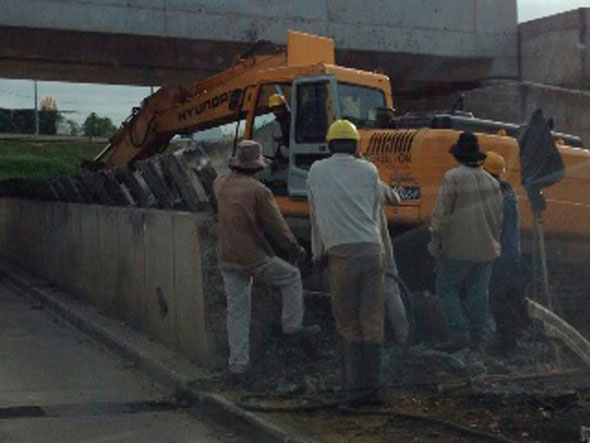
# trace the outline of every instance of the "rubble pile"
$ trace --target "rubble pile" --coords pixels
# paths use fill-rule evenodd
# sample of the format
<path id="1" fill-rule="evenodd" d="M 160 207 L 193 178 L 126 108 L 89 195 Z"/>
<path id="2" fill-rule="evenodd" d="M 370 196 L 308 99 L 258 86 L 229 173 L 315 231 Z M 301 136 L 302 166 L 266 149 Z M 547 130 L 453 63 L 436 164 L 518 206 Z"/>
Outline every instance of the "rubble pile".
<path id="1" fill-rule="evenodd" d="M 360 411 L 356 415 L 333 409 L 320 409 L 314 412 L 294 411 L 280 416 L 323 441 L 431 441 L 450 442 L 475 441 L 474 437 L 463 436 L 459 430 L 466 428 L 487 435 L 496 435 L 498 441 L 548 442 L 557 441 L 579 441 L 580 429 L 590 422 L 590 372 L 580 357 L 570 350 L 560 341 L 546 336 L 536 322 L 521 332 L 515 353 L 503 355 L 487 351 L 494 337 L 492 321 L 483 352 L 475 352 L 468 348 L 449 354 L 433 350 L 431 345 L 416 343 L 406 352 L 393 341 L 391 331 L 387 331 L 382 370 L 385 405 L 377 411 Z M 242 392 L 267 396 L 268 403 L 297 405 L 297 399 L 305 399 L 306 405 L 338 398 L 340 382 L 339 343 L 326 299 L 307 299 L 306 323 L 322 325 L 322 335 L 313 338 L 312 347 L 294 348 L 285 343 L 280 330 L 279 302 L 261 299 L 253 308 L 257 340 L 264 339 L 256 348 L 254 383 Z M 564 296 L 557 289 L 566 287 L 572 291 L 571 271 L 553 280 L 556 299 Z M 408 418 L 403 418 L 403 414 L 415 415 L 431 420 L 420 425 Z M 437 423 L 457 425 L 458 432 Z M 265 311 L 266 320 L 261 321 L 260 311 Z M 584 285 L 578 285 L 575 290 L 582 291 Z"/>

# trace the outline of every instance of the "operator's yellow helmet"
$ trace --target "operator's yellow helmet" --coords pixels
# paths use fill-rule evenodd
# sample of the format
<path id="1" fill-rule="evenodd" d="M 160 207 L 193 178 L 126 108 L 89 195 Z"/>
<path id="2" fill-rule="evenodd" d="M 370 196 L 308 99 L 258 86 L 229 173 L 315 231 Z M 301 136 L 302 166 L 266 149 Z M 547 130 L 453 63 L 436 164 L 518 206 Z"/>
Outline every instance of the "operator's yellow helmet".
<path id="1" fill-rule="evenodd" d="M 359 141 L 360 137 L 359 133 L 355 125 L 351 122 L 347 120 L 340 119 L 333 122 L 329 128 L 326 139 L 329 142 L 333 140 L 352 140 Z"/>
<path id="2" fill-rule="evenodd" d="M 505 172 L 505 162 L 503 157 L 495 152 L 490 151 L 486 153 L 486 158 L 483 164 L 483 169 L 491 174 L 499 176 L 501 174 Z"/>
<path id="3" fill-rule="evenodd" d="M 279 107 L 285 105 L 286 105 L 286 101 L 283 95 L 276 93 L 272 94 L 269 98 L 268 105 L 270 108 Z"/>

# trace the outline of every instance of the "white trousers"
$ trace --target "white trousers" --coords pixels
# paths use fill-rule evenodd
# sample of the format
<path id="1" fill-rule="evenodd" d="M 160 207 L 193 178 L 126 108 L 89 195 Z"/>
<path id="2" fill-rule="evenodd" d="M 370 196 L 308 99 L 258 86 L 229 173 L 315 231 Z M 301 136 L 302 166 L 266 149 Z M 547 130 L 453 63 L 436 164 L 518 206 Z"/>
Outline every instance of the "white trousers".
<path id="1" fill-rule="evenodd" d="M 245 269 L 237 269 L 225 267 L 220 268 L 223 280 L 227 304 L 227 329 L 230 352 L 229 361 L 229 371 L 236 373 L 242 372 L 249 366 L 249 343 L 251 316 L 251 289 L 253 278 L 279 289 L 282 299 L 282 331 L 288 335 L 301 329 L 302 324 L 304 307 L 302 285 L 300 273 L 298 268 L 277 257 L 268 257 L 263 263 L 254 267 Z"/>
<path id="2" fill-rule="evenodd" d="M 390 325 L 394 330 L 396 338 L 399 344 L 404 344 L 408 341 L 409 326 L 404 305 L 401 296 L 399 285 L 395 277 L 399 275 L 395 261 L 395 259 L 386 264 L 384 280 L 384 301 L 386 317 Z"/>

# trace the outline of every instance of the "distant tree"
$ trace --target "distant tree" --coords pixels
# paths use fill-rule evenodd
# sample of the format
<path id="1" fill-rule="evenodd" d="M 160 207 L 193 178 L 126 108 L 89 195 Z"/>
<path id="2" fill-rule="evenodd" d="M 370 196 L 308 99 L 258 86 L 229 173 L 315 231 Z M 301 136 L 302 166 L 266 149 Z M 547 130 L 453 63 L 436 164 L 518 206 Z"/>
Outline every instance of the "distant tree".
<path id="1" fill-rule="evenodd" d="M 65 123 L 67 128 L 68 134 L 74 136 L 82 134 L 82 128 L 80 124 L 73 120 L 72 120 L 67 119 Z"/>
<path id="2" fill-rule="evenodd" d="M 64 121 L 64 117 L 58 110 L 57 102 L 53 96 L 44 96 L 40 103 L 39 116 L 39 129 L 41 134 L 56 134 L 58 126 Z"/>
<path id="3" fill-rule="evenodd" d="M 41 100 L 40 105 L 40 110 L 43 111 L 57 111 L 58 109 L 56 99 L 51 96 L 46 96 Z"/>
<path id="4" fill-rule="evenodd" d="M 97 136 L 108 137 L 112 135 L 116 130 L 116 128 L 110 119 L 106 117 L 99 117 L 96 113 L 92 112 L 86 119 L 82 126 L 83 131 L 84 135 L 89 136 Z"/>

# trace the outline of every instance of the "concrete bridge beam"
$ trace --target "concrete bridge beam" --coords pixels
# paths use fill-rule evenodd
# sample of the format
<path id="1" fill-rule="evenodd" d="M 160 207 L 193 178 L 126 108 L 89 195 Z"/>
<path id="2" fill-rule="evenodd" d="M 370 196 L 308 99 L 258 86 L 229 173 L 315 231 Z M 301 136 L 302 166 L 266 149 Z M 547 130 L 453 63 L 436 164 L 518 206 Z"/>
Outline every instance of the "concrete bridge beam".
<path id="1" fill-rule="evenodd" d="M 91 2 L 76 0 L 5 0 L 0 6 L 0 76 L 16 77 L 33 76 L 42 79 L 146 85 L 157 85 L 181 81 L 193 81 L 231 65 L 237 56 L 259 39 L 265 39 L 279 45 L 285 44 L 286 30 L 291 29 L 333 37 L 336 43 L 338 62 L 365 69 L 379 69 L 388 73 L 401 87 L 410 89 L 433 83 L 473 82 L 488 78 L 515 78 L 517 74 L 517 42 L 516 1 L 466 0 L 443 2 L 436 0 L 374 0 L 369 6 L 354 0 L 302 0 L 295 2 L 287 0 L 214 0 L 204 1 L 182 0 L 98 0 Z"/>

